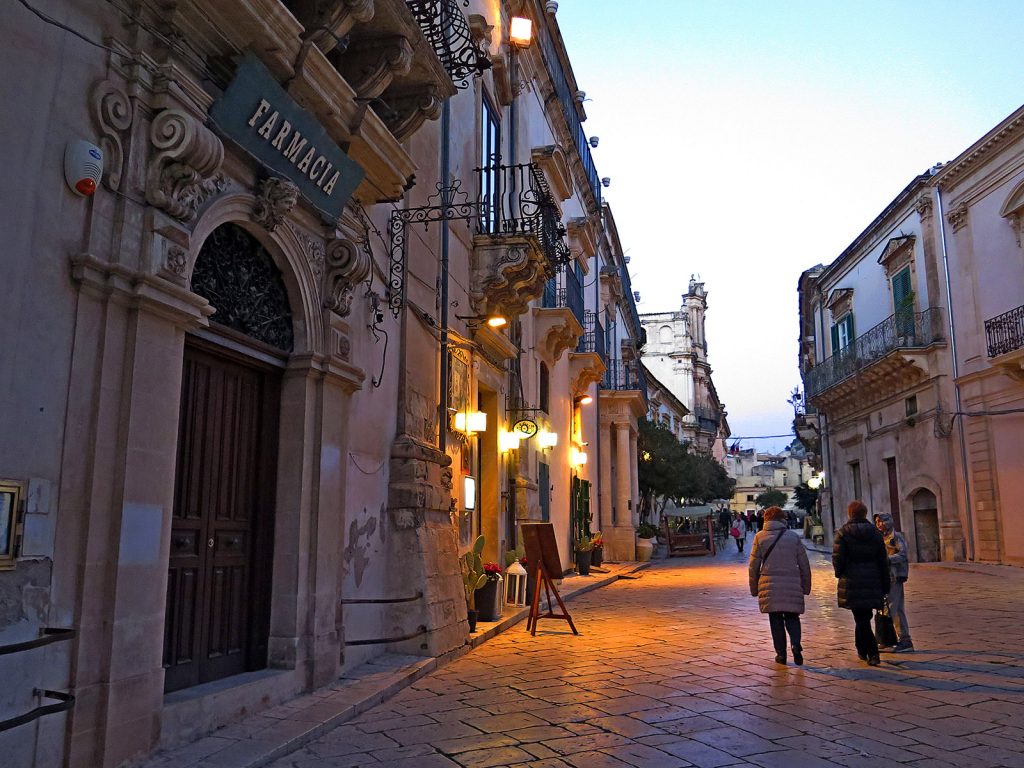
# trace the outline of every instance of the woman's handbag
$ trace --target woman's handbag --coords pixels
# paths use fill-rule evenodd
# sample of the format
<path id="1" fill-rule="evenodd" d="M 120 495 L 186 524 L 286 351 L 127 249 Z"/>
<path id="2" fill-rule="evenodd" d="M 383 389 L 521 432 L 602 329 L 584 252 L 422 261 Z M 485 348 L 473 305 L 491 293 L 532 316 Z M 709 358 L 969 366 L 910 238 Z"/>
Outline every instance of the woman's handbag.
<path id="1" fill-rule="evenodd" d="M 730 531 L 730 535 L 735 538 L 739 538 L 740 536 L 740 532 L 738 528 L 739 527 L 733 526 Z"/>
<path id="2" fill-rule="evenodd" d="M 889 614 L 889 603 L 887 599 L 883 602 L 883 609 L 875 612 L 874 623 L 874 632 L 877 643 L 880 647 L 888 647 L 895 646 L 898 640 L 893 620 Z"/>

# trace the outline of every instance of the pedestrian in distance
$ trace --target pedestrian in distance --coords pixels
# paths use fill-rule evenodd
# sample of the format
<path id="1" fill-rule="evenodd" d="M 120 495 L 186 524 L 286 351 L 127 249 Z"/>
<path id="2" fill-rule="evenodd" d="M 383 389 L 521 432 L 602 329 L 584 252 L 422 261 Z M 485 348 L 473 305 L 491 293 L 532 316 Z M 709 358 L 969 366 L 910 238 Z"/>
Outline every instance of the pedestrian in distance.
<path id="1" fill-rule="evenodd" d="M 785 513 L 778 506 L 771 506 L 764 512 L 764 529 L 755 535 L 748 567 L 750 594 L 758 598 L 760 612 L 768 614 L 771 634 L 778 664 L 787 664 L 786 640 L 788 635 L 795 665 L 803 665 L 800 615 L 805 611 L 804 597 L 811 591 L 811 574 L 806 550 L 799 534 L 788 528 Z"/>
<path id="2" fill-rule="evenodd" d="M 763 529 L 764 525 L 764 510 L 758 509 L 756 513 L 756 529 L 759 533 Z"/>
<path id="3" fill-rule="evenodd" d="M 876 513 L 873 518 L 876 527 L 882 535 L 888 556 L 891 586 L 887 596 L 889 613 L 895 626 L 898 643 L 890 649 L 895 653 L 914 651 L 905 609 L 904 585 L 909 577 L 909 567 L 908 546 L 902 533 L 895 530 L 894 522 L 891 513 Z"/>
<path id="4" fill-rule="evenodd" d="M 888 558 L 882 534 L 867 518 L 868 512 L 863 502 L 856 500 L 848 505 L 848 520 L 835 535 L 832 558 L 835 575 L 838 579 L 837 594 L 838 606 L 852 611 L 855 623 L 855 645 L 859 657 L 873 667 L 880 663 L 878 648 L 871 622 L 873 610 L 882 608 L 885 595 L 890 591 L 891 582 Z"/>
<path id="5" fill-rule="evenodd" d="M 732 522 L 732 526 L 729 534 L 734 538 L 739 553 L 743 552 L 745 540 L 745 532 L 743 529 L 745 525 L 745 522 L 738 513 L 736 513 Z"/>
<path id="6" fill-rule="evenodd" d="M 753 510 L 746 510 L 745 520 L 746 532 L 750 533 L 754 526 L 754 514 Z"/>

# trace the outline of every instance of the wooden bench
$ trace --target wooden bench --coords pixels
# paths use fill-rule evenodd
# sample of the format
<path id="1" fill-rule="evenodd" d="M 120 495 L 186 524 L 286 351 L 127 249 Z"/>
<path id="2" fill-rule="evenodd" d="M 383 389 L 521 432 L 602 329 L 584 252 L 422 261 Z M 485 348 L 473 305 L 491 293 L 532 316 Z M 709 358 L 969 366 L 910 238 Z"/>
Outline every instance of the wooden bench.
<path id="1" fill-rule="evenodd" d="M 695 556 L 712 554 L 713 550 L 709 535 L 703 534 L 689 534 L 673 533 L 669 527 L 667 519 L 662 518 L 662 532 L 666 540 L 669 557 L 682 556 Z"/>

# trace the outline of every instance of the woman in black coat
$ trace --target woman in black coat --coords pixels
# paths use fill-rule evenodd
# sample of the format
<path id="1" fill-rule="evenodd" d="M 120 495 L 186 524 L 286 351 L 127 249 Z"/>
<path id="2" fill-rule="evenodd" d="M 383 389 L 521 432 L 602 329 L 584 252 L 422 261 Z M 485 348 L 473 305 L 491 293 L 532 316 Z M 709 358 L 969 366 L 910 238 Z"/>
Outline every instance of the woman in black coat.
<path id="1" fill-rule="evenodd" d="M 852 610 L 855 622 L 855 644 L 859 657 L 873 667 L 879 664 L 878 648 L 871 625 L 872 610 L 882 608 L 884 595 L 888 594 L 890 587 L 890 574 L 887 554 L 883 538 L 874 525 L 867 520 L 867 507 L 860 501 L 852 501 L 848 508 L 849 521 L 836 533 L 833 548 L 833 563 L 835 574 L 838 579 L 838 607 Z"/>

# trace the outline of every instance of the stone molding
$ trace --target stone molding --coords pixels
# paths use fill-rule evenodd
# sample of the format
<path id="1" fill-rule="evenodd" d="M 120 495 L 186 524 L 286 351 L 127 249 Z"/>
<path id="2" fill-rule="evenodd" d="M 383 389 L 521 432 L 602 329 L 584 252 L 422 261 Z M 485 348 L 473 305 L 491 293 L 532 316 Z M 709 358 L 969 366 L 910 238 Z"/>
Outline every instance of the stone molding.
<path id="1" fill-rule="evenodd" d="M 1013 190 L 1007 198 L 1000 211 L 1000 216 L 1007 219 L 1013 229 L 1018 247 L 1022 245 L 1022 237 L 1024 237 L 1024 182 L 1020 182 Z"/>
<path id="2" fill-rule="evenodd" d="M 194 219 L 200 206 L 213 194 L 223 191 L 227 184 L 223 175 L 218 172 L 223 159 L 223 144 L 214 134 L 185 112 L 178 109 L 165 109 L 156 116 L 150 128 L 150 140 L 156 152 L 149 164 L 146 180 L 146 199 L 150 204 L 167 212 L 170 216 L 187 223 Z"/>
<path id="3" fill-rule="evenodd" d="M 933 201 L 930 193 L 925 193 L 918 198 L 914 204 L 914 207 L 918 214 L 922 222 L 930 218 L 933 212 Z"/>
<path id="4" fill-rule="evenodd" d="M 252 220 L 270 232 L 274 231 L 284 220 L 297 203 L 299 195 L 298 187 L 293 182 L 277 177 L 269 177 L 258 182 L 256 186 L 256 192 L 253 204 Z"/>
<path id="5" fill-rule="evenodd" d="M 571 248 L 580 252 L 584 263 L 596 254 L 599 238 L 592 217 L 575 217 L 568 221 L 566 226 Z"/>
<path id="6" fill-rule="evenodd" d="M 531 159 L 542 171 L 555 198 L 556 202 L 560 203 L 570 198 L 573 193 L 572 175 L 565 152 L 558 145 L 547 145 L 542 147 L 534 147 L 531 152 Z"/>
<path id="7" fill-rule="evenodd" d="M 916 235 L 894 237 L 890 239 L 877 261 L 884 268 L 886 276 L 890 278 L 897 273 L 912 260 Z"/>
<path id="8" fill-rule="evenodd" d="M 374 99 L 381 96 L 397 76 L 409 74 L 413 58 L 413 49 L 407 38 L 400 36 L 392 36 L 385 38 L 381 38 L 358 41 L 350 47 L 340 61 L 344 68 L 344 74 L 360 99 Z"/>
<path id="9" fill-rule="evenodd" d="M 570 387 L 573 397 L 582 396 L 592 384 L 600 383 L 606 370 L 606 366 L 599 353 L 593 352 L 570 352 L 569 356 L 570 366 Z"/>
<path id="10" fill-rule="evenodd" d="M 385 122 L 388 128 L 398 141 L 402 142 L 418 130 L 426 120 L 435 120 L 440 115 L 443 99 L 435 86 L 425 86 L 416 90 L 389 95 L 387 103 L 391 110 Z"/>
<path id="11" fill-rule="evenodd" d="M 299 20 L 309 31 L 309 40 L 321 50 L 326 53 L 334 49 L 354 27 L 357 23 L 369 21 L 374 16 L 374 0 L 341 0 L 337 2 L 308 4 L 311 6 L 306 14 L 299 13 Z M 325 5 L 328 10 L 323 10 Z"/>

